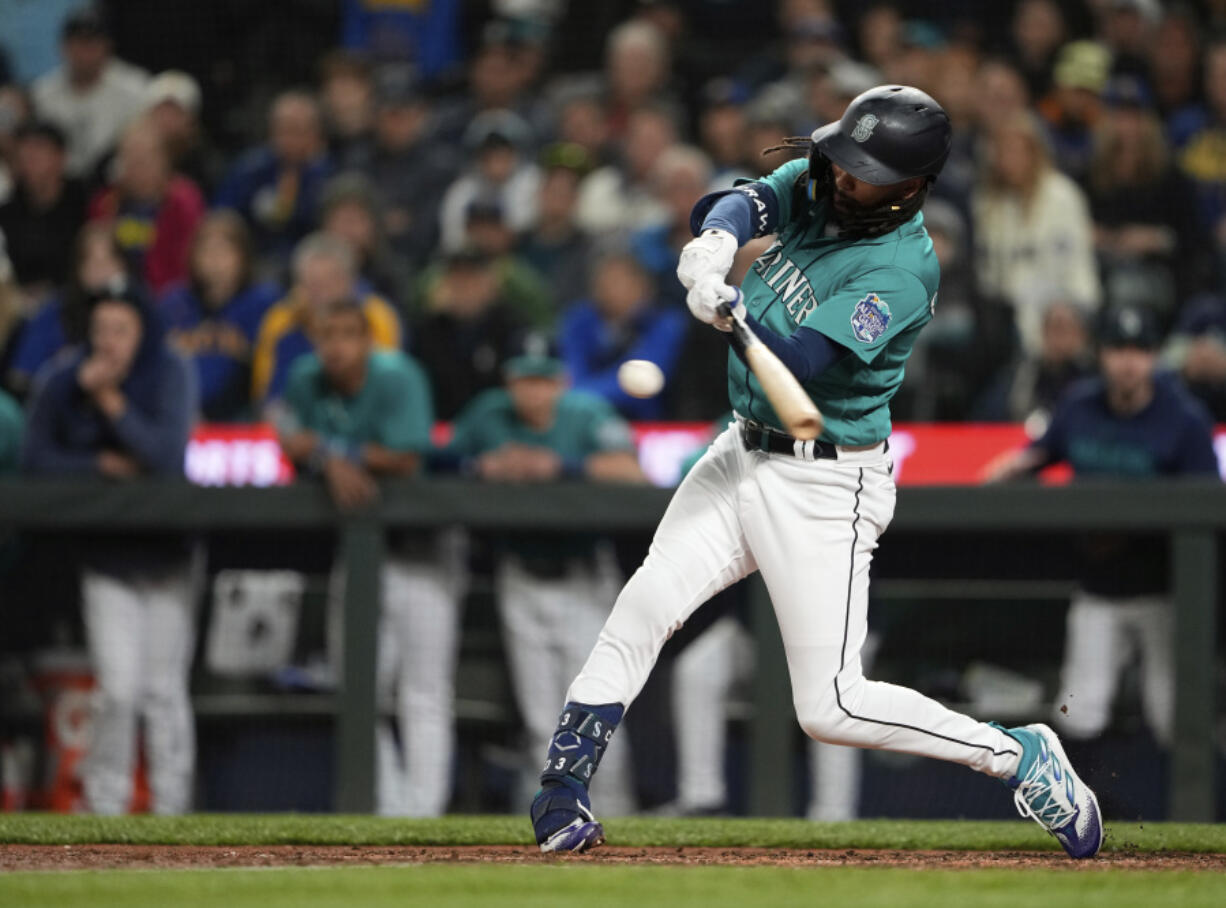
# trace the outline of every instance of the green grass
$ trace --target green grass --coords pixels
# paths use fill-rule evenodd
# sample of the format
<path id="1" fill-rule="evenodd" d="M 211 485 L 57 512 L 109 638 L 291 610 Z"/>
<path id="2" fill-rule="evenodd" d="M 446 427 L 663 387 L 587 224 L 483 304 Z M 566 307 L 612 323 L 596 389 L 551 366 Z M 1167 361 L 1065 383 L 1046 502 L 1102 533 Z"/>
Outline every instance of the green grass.
<path id="1" fill-rule="evenodd" d="M 727 905 L 883 908 L 922 906 L 1019 906 L 1023 908 L 1150 908 L 1156 904 L 1195 908 L 1226 904 L 1226 881 L 1219 875 L 1176 872 L 1041 870 L 928 871 L 919 873 L 899 869 L 694 867 L 429 865 L 414 867 L 152 872 L 136 871 L 0 875 L 0 904 L 33 908 L 72 906 L 150 908 L 209 906 L 275 908 L 380 908 L 384 906 L 546 906 L 600 908 L 607 906 L 718 906 Z"/>
<path id="2" fill-rule="evenodd" d="M 306 844 L 431 845 L 531 844 L 527 819 L 517 816 L 456 816 L 433 820 L 401 820 L 366 816 L 213 814 L 178 817 L 104 817 L 39 814 L 0 814 L 0 843 L 61 844 L 107 843 L 233 845 Z M 968 850 L 1058 850 L 1058 845 L 1034 823 L 1022 820 L 1001 822 L 869 820 L 834 824 L 813 823 L 798 819 L 666 819 L 628 818 L 606 821 L 609 843 L 628 847 L 659 846 L 945 849 Z M 1155 823 L 1109 823 L 1104 849 L 1148 852 L 1179 851 L 1226 853 L 1226 825 Z"/>

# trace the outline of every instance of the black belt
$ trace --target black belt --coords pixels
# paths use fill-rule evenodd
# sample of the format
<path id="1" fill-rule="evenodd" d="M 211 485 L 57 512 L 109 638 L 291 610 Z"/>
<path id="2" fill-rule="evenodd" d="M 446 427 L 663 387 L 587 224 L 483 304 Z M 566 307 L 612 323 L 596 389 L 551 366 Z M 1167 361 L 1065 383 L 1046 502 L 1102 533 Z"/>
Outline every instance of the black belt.
<path id="1" fill-rule="evenodd" d="M 796 457 L 809 460 L 824 459 L 838 460 L 837 445 L 816 440 L 810 441 L 802 441 L 790 435 L 765 427 L 744 422 L 740 425 L 740 431 L 743 442 L 747 451 L 761 451 Z M 885 450 L 889 451 L 887 441 Z"/>

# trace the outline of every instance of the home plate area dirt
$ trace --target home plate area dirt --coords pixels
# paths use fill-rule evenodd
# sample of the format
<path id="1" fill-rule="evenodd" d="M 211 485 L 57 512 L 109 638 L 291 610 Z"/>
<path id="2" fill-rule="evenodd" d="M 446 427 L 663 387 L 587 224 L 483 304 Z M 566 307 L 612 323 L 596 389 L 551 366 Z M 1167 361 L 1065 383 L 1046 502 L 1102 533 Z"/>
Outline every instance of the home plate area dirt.
<path id="1" fill-rule="evenodd" d="M 113 869 L 118 868 L 194 868 L 453 863 L 530 864 L 583 862 L 600 865 L 712 865 L 804 867 L 857 866 L 923 869 L 1004 868 L 1038 867 L 1077 870 L 1125 869 L 1226 871 L 1226 854 L 1110 852 L 1090 861 L 1071 861 L 1059 852 L 1016 852 L 868 850 L 825 850 L 687 847 L 628 848 L 604 846 L 584 855 L 544 855 L 529 846 L 295 846 L 0 845 L 0 871 Z"/>

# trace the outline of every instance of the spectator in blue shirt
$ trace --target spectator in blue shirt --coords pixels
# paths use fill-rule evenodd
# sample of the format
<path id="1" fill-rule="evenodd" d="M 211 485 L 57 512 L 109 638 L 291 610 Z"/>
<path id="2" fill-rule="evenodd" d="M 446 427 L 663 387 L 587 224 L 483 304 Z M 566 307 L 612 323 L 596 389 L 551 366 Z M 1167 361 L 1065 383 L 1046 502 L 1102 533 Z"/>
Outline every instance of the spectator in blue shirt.
<path id="1" fill-rule="evenodd" d="M 290 90 L 278 96 L 269 112 L 269 144 L 248 151 L 240 158 L 225 177 L 214 201 L 217 206 L 235 209 L 252 228 L 258 254 L 280 263 L 286 262 L 295 243 L 315 228 L 321 187 L 333 170 L 328 156 L 320 106 L 311 94 Z"/>
<path id="2" fill-rule="evenodd" d="M 250 418 L 250 386 L 253 349 L 260 323 L 268 309 L 281 297 L 281 290 L 274 284 L 255 282 L 250 233 L 237 213 L 219 209 L 208 216 L 199 226 L 190 251 L 190 282 L 170 288 L 160 301 L 159 310 L 172 345 L 195 366 L 204 418 L 213 421 L 236 421 Z"/>
<path id="3" fill-rule="evenodd" d="M 646 399 L 631 397 L 622 390 L 617 379 L 618 366 L 629 359 L 644 359 L 656 363 L 665 374 L 666 384 L 673 374 L 685 336 L 686 322 L 681 309 L 657 304 L 650 276 L 634 256 L 627 254 L 611 254 L 602 259 L 595 269 L 592 298 L 576 304 L 564 315 L 559 339 L 563 357 L 574 388 L 601 396 L 629 419 L 661 419 L 665 414 L 665 401 L 660 395 Z"/>
<path id="4" fill-rule="evenodd" d="M 1072 387 L 1057 407 L 1045 434 L 1024 450 L 1010 456 L 991 471 L 994 479 L 1012 478 L 1060 462 L 1071 465 L 1075 478 L 1152 479 L 1162 477 L 1216 478 L 1219 473 L 1208 413 L 1172 376 L 1155 375 L 1159 335 L 1150 312 L 1139 308 L 1119 308 L 1108 314 L 1100 338 L 1100 376 Z M 1099 534 L 1081 539 L 1079 587 L 1069 609 L 1065 656 L 1054 719 L 1070 737 L 1093 738 L 1107 728 L 1122 669 L 1140 649 L 1142 708 L 1148 724 L 1160 743 L 1170 743 L 1174 708 L 1174 679 L 1168 550 L 1162 537 Z"/>

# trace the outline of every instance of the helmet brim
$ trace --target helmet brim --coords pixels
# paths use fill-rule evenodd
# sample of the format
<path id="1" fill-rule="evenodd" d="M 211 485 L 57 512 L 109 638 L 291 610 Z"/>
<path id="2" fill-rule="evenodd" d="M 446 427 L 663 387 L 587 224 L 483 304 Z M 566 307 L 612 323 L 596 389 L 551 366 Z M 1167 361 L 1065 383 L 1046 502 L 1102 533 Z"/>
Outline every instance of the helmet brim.
<path id="1" fill-rule="evenodd" d="M 915 175 L 898 171 L 869 156 L 862 145 L 840 132 L 840 121 L 834 121 L 816 130 L 812 135 L 812 141 L 826 158 L 859 180 L 875 186 L 887 186 L 910 179 Z"/>

